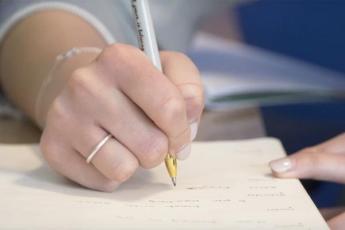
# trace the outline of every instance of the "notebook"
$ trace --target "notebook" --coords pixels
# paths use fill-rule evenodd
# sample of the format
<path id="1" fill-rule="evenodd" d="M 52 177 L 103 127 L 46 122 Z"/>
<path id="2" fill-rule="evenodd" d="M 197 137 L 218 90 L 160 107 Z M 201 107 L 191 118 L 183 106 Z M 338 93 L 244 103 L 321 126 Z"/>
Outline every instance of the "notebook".
<path id="1" fill-rule="evenodd" d="M 69 181 L 57 174 L 44 163 L 36 145 L 0 145 L 0 189 L 1 193 L 0 206 L 0 225 L 2 229 L 162 229 L 291 229 L 295 230 L 306 229 L 328 229 L 327 225 L 299 181 L 295 179 L 282 179 L 272 178 L 267 162 L 285 155 L 279 140 L 269 138 L 224 142 L 193 143 L 191 158 L 179 163 L 177 187 L 173 187 L 163 164 L 151 170 L 139 170 L 132 179 L 125 183 L 114 193 L 106 193 L 88 190 Z"/>
<path id="2" fill-rule="evenodd" d="M 224 110 L 238 108 L 244 108 L 256 106 L 270 106 L 290 104 L 333 100 L 345 98 L 345 79 L 344 74 L 336 72 L 305 62 L 267 51 L 259 48 L 230 41 L 205 33 L 198 33 L 193 42 L 192 47 L 188 53 L 200 70 L 205 87 L 206 99 L 205 103 L 207 108 L 213 110 Z"/>

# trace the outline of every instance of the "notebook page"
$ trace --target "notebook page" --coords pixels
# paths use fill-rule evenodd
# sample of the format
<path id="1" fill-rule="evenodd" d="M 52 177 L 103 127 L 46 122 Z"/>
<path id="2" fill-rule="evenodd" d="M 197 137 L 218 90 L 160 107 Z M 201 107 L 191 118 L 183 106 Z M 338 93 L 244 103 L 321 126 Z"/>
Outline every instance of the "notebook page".
<path id="1" fill-rule="evenodd" d="M 217 229 L 329 229 L 298 180 L 272 178 L 267 163 L 270 160 L 283 156 L 284 152 L 279 141 L 272 139 L 258 139 L 245 141 L 198 143 L 194 143 L 191 158 L 179 164 L 177 187 L 173 188 L 164 167 L 160 166 L 152 170 L 141 170 L 128 182 L 113 193 L 105 193 L 87 190 L 69 182 L 52 171 L 41 159 L 37 146 L 27 145 L 0 145 L 0 189 L 2 196 L 0 200 L 0 226 L 5 228 L 30 229 Z"/>

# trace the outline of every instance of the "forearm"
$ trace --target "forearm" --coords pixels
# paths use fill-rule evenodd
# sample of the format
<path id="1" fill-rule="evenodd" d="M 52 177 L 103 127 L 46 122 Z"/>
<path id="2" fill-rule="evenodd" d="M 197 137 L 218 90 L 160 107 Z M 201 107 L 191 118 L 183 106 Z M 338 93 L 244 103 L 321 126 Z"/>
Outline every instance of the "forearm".
<path id="1" fill-rule="evenodd" d="M 100 34 L 90 25 L 80 17 L 64 11 L 54 11 L 53 10 L 36 13 L 18 23 L 7 35 L 1 45 L 0 54 L 0 77 L 1 85 L 8 98 L 26 114 L 37 122 L 42 123 L 35 116 L 35 110 L 36 100 L 43 81 L 48 77 L 48 74 L 55 60 L 56 56 L 67 51 L 73 47 L 97 47 L 102 48 L 107 44 Z M 47 93 L 49 94 L 56 94 L 66 78 L 75 69 L 89 63 L 96 57 L 96 53 L 84 53 L 76 56 L 63 64 L 54 76 L 55 88 Z M 55 95 L 42 95 L 53 99 Z M 49 106 L 47 103 L 43 106 Z M 47 111 L 47 108 L 42 109 Z M 44 117 L 39 119 L 45 119 Z"/>

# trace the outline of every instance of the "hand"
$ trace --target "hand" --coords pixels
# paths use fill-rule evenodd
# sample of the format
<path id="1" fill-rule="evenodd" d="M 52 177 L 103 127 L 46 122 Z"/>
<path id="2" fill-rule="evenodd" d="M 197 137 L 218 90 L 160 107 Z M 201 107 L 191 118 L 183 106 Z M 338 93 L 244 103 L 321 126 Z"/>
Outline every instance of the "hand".
<path id="1" fill-rule="evenodd" d="M 161 57 L 164 74 L 157 70 L 141 50 L 125 45 L 112 45 L 104 50 L 94 62 L 87 66 L 77 70 L 70 76 L 67 84 L 50 107 L 40 145 L 45 158 L 52 167 L 63 175 L 84 186 L 101 191 L 113 191 L 117 186 L 131 177 L 138 167 L 151 168 L 160 164 L 164 159 L 167 153 L 176 154 L 179 159 L 184 159 L 189 155 L 191 140 L 195 138 L 198 124 L 203 108 L 203 91 L 198 71 L 191 61 L 185 56 L 179 53 L 171 52 L 161 52 Z M 109 133 L 114 137 L 107 142 L 94 157 L 91 164 L 87 164 L 85 160 L 96 145 Z"/>
<path id="2" fill-rule="evenodd" d="M 288 157 L 269 162 L 274 175 L 281 178 L 309 178 L 319 180 L 331 181 L 341 183 L 345 183 L 345 133 L 316 146 L 304 149 Z M 345 225 L 345 212 L 329 220 L 328 223 L 332 229 L 343 229 Z"/>

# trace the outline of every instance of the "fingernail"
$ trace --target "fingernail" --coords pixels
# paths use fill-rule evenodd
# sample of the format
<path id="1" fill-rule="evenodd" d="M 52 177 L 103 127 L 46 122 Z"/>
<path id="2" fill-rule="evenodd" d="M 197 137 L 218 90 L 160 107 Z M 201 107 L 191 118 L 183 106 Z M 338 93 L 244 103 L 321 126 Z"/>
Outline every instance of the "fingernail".
<path id="1" fill-rule="evenodd" d="M 288 171 L 292 169 L 292 161 L 288 158 L 284 158 L 276 160 L 270 162 L 269 164 L 271 168 L 274 172 L 281 173 L 287 172 Z"/>
<path id="2" fill-rule="evenodd" d="M 198 130 L 198 122 L 195 122 L 190 125 L 191 133 L 191 141 L 192 141 L 196 138 Z"/>
<path id="3" fill-rule="evenodd" d="M 178 159 L 180 160 L 184 160 L 187 159 L 191 152 L 191 144 L 186 145 L 185 147 L 183 147 L 181 151 L 180 151 L 176 154 Z"/>

